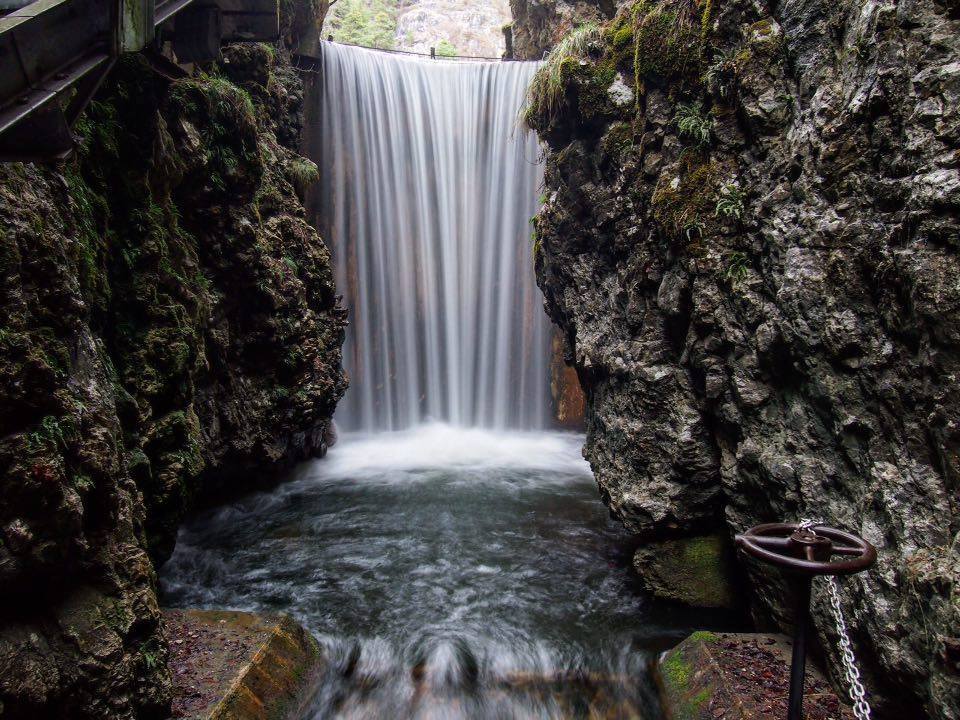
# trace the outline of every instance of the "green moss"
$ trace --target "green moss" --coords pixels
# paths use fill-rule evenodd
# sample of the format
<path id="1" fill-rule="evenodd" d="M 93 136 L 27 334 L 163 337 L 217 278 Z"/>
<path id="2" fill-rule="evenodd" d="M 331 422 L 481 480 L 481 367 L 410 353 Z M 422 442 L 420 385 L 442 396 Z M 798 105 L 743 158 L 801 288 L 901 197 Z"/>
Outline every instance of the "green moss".
<path id="1" fill-rule="evenodd" d="M 715 201 L 720 183 L 719 171 L 711 162 L 698 162 L 694 159 L 683 163 L 677 175 L 662 175 L 651 201 L 652 216 L 671 238 L 690 243 L 716 230 L 716 221 L 714 217 Z"/>
<path id="2" fill-rule="evenodd" d="M 725 538 L 719 535 L 705 536 L 662 541 L 643 546 L 634 555 L 634 565 L 645 587 L 655 596 L 695 607 L 731 607 L 735 604 L 731 580 L 732 567 Z"/>
<path id="3" fill-rule="evenodd" d="M 695 600 L 692 604 L 705 604 L 709 601 L 716 600 L 717 595 L 730 596 L 727 564 L 725 559 L 726 549 L 724 539 L 718 535 L 707 536 L 691 538 L 682 544 L 681 562 L 684 574 L 691 579 L 691 589 L 698 589 L 702 595 L 699 603 Z"/>
<path id="4" fill-rule="evenodd" d="M 74 260 L 77 265 L 81 286 L 88 301 L 101 313 L 106 312 L 111 298 L 111 292 L 106 261 L 109 239 L 109 233 L 103 222 L 108 214 L 108 205 L 106 200 L 91 189 L 75 168 L 71 166 L 65 170 L 64 175 L 69 191 L 70 198 L 74 206 L 72 216 L 76 223 L 75 229 L 76 239 Z"/>
<path id="5" fill-rule="evenodd" d="M 570 80 L 577 75 L 586 62 L 591 46 L 598 44 L 602 36 L 602 29 L 594 23 L 587 23 L 574 30 L 562 39 L 550 53 L 544 65 L 537 71 L 528 90 L 527 101 L 523 116 L 528 127 L 536 129 L 547 126 L 554 120 L 562 105 Z"/>
<path id="6" fill-rule="evenodd" d="M 634 31 L 634 26 L 636 22 L 635 12 L 629 10 L 618 14 L 610 23 L 604 31 L 604 42 L 607 47 L 619 51 L 630 49 L 632 53 Z"/>
<path id="7" fill-rule="evenodd" d="M 26 435 L 26 448 L 29 453 L 40 453 L 45 452 L 57 455 L 61 449 L 66 447 L 65 433 L 61 423 L 65 418 L 50 415 L 43 418 L 36 429 Z"/>
<path id="8" fill-rule="evenodd" d="M 641 87 L 646 82 L 653 82 L 658 84 L 685 83 L 685 89 L 689 90 L 697 85 L 702 71 L 702 59 L 704 43 L 700 28 L 692 22 L 690 8 L 681 2 L 667 1 L 648 8 L 645 4 L 638 14 L 635 33 L 634 56 L 634 70 L 637 87 Z"/>
<path id="9" fill-rule="evenodd" d="M 601 140 L 600 145 L 602 156 L 606 161 L 618 166 L 622 164 L 635 147 L 636 133 L 633 124 L 628 122 L 618 122 L 612 124 Z"/>
<path id="10" fill-rule="evenodd" d="M 664 679 L 674 688 L 682 692 L 687 689 L 692 672 L 692 668 L 690 664 L 684 657 L 680 650 L 676 650 L 669 655 L 660 666 Z"/>
<path id="11" fill-rule="evenodd" d="M 616 67 L 608 61 L 594 65 L 589 65 L 579 68 L 579 78 L 577 96 L 577 109 L 581 120 L 588 122 L 609 115 L 611 107 L 608 91 L 616 76 Z"/>
<path id="12" fill-rule="evenodd" d="M 700 709 L 705 706 L 712 696 L 712 691 L 708 688 L 704 688 L 689 699 L 689 718 L 696 718 L 700 716 Z"/>
<path id="13" fill-rule="evenodd" d="M 669 653 L 659 666 L 660 673 L 664 686 L 668 713 L 675 720 L 698 720 L 704 716 L 703 711 L 713 695 L 713 688 L 709 686 L 701 687 L 702 679 L 699 675 L 695 678 L 694 658 L 700 657 L 695 649 L 696 641 L 704 636 L 711 636 L 710 642 L 714 642 L 712 633 L 697 632 Z"/>
<path id="14" fill-rule="evenodd" d="M 714 643 L 719 641 L 720 637 L 715 633 L 707 631 L 696 631 L 690 636 L 690 640 L 697 642 Z"/>
<path id="15" fill-rule="evenodd" d="M 315 183 L 320 179 L 320 174 L 317 165 L 309 159 L 301 157 L 297 157 L 288 164 L 286 174 L 298 192 L 303 193 L 309 187 Z"/>

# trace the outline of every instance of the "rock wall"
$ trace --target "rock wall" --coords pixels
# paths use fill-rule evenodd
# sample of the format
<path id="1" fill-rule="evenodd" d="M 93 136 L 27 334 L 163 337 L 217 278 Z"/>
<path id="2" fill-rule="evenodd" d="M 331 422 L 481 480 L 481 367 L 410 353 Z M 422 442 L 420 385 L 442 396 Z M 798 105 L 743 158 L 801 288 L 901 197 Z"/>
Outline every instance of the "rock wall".
<path id="1" fill-rule="evenodd" d="M 503 26 L 510 19 L 509 0 L 490 0 L 480 3 L 469 0 L 406 0 L 398 9 L 395 49 L 429 54 L 431 46 L 441 53 L 445 51 L 467 56 L 500 57 L 504 50 Z M 441 45 L 444 40 L 448 45 Z"/>
<path id="2" fill-rule="evenodd" d="M 863 535 L 880 548 L 876 570 L 842 581 L 844 608 L 879 718 L 960 718 L 960 560 L 958 556 L 960 436 L 960 8 L 953 0 L 916 0 L 907 3 L 797 0 L 772 5 L 735 0 L 725 3 L 647 0 L 626 8 L 602 30 L 585 30 L 554 57 L 534 85 L 526 120 L 549 144 L 546 205 L 536 220 L 536 269 L 550 315 L 562 329 L 587 399 L 586 451 L 605 501 L 630 530 L 655 537 L 738 531 L 760 522 L 813 516 Z M 748 564 L 756 615 L 764 623 L 788 623 L 781 578 Z M 822 592 L 817 591 L 814 610 L 819 646 L 835 679 L 840 676 L 835 638 Z M 525 32 L 547 37 L 537 24 Z"/>
<path id="3" fill-rule="evenodd" d="M 138 56 L 124 57 L 78 127 L 82 140 L 77 156 L 55 167 L 16 164 L 0 167 L 0 308 L 0 494 L 0 577 L 4 584 L 0 630 L 0 713 L 5 718 L 163 718 L 169 713 L 170 685 L 153 564 L 167 557 L 183 514 L 210 497 L 241 492 L 274 479 L 279 469 L 322 452 L 331 414 L 346 385 L 339 361 L 345 318 L 335 292 L 328 250 L 305 218 L 299 195 L 316 177 L 317 167 L 297 154 L 304 89 L 282 52 L 264 45 L 226 47 L 222 62 L 205 74 L 171 80 Z"/>
<path id="4" fill-rule="evenodd" d="M 539 60 L 568 32 L 582 23 L 603 21 L 612 17 L 616 8 L 615 0 L 578 0 L 571 2 L 564 0 L 510 0 L 510 6 L 513 22 L 509 28 L 512 52 L 512 56 L 520 60 Z"/>

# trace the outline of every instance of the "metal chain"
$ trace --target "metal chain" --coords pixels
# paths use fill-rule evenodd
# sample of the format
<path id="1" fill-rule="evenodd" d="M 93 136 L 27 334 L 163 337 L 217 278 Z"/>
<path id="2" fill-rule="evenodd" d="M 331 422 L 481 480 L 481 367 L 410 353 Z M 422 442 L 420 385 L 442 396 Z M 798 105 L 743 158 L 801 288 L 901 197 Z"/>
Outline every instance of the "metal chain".
<path id="1" fill-rule="evenodd" d="M 834 621 L 838 637 L 838 646 L 848 688 L 848 693 L 853 705 L 853 711 L 857 720 L 871 720 L 871 709 L 866 697 L 866 692 L 861 680 L 860 674 L 852 648 L 842 610 L 839 588 L 836 576 L 826 576 L 829 605 Z M 801 529 L 816 533 L 813 526 L 825 524 L 821 520 L 801 519 L 799 524 Z"/>
<path id="2" fill-rule="evenodd" d="M 857 720 L 870 720 L 871 708 L 865 697 L 866 693 L 864 686 L 861 681 L 860 676 L 842 612 L 838 582 L 834 576 L 826 576 L 829 603 L 835 623 L 838 636 L 838 644 L 850 698 L 853 703 L 853 711 Z"/>

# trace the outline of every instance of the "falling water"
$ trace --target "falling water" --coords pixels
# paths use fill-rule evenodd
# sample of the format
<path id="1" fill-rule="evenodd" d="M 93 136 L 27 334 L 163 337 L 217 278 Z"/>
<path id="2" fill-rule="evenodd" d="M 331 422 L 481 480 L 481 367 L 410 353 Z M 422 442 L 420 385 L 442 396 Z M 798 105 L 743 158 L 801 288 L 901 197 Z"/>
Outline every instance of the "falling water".
<path id="1" fill-rule="evenodd" d="M 347 429 L 400 430 L 429 418 L 469 427 L 539 429 L 548 419 L 548 325 L 534 281 L 530 237 L 530 218 L 536 213 L 542 170 L 536 138 L 519 127 L 518 116 L 536 64 L 508 62 L 459 62 L 406 57 L 324 43 L 318 160 L 321 172 L 319 219 L 336 256 L 338 285 L 346 296 L 352 324 L 343 351 L 352 386 L 337 415 Z"/>
<path id="2" fill-rule="evenodd" d="M 327 227 L 354 322 L 346 351 L 353 381 L 344 424 L 358 431 L 345 433 L 326 458 L 302 465 L 281 487 L 204 513 L 181 529 L 175 552 L 161 571 L 164 604 L 175 607 L 222 607 L 293 614 L 320 640 L 327 661 L 302 717 L 312 720 L 407 719 L 481 720 L 592 717 L 656 720 L 662 717 L 651 667 L 658 653 L 698 627 L 722 626 L 725 620 L 662 605 L 638 589 L 630 569 L 634 541 L 600 504 L 589 468 L 580 453 L 582 435 L 545 431 L 547 331 L 533 282 L 528 227 L 541 174 L 535 142 L 517 129 L 517 114 L 535 65 L 423 61 L 328 45 L 324 50 L 321 127 L 310 126 L 323 179 L 314 210 Z"/>

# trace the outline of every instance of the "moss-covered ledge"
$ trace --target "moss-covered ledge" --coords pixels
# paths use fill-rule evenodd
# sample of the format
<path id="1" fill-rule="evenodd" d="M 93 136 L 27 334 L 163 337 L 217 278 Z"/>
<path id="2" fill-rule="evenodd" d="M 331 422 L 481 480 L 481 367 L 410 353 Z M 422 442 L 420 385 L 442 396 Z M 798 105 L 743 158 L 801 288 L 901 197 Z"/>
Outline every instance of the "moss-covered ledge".
<path id="1" fill-rule="evenodd" d="M 790 641 L 783 635 L 715 633 L 700 631 L 692 634 L 677 646 L 661 656 L 658 667 L 660 684 L 665 711 L 670 720 L 751 720 L 786 717 L 789 686 Z M 805 720 L 853 720 L 850 709 L 842 704 L 818 669 L 808 663 L 804 699 Z"/>
<path id="2" fill-rule="evenodd" d="M 316 679 L 326 665 L 317 641 L 301 626 L 286 615 L 263 615 L 245 612 L 209 610 L 165 610 L 164 625 L 170 648 L 170 664 L 174 682 L 174 703 L 171 717 L 198 720 L 276 720 L 301 717 L 302 711 L 311 698 Z"/>

